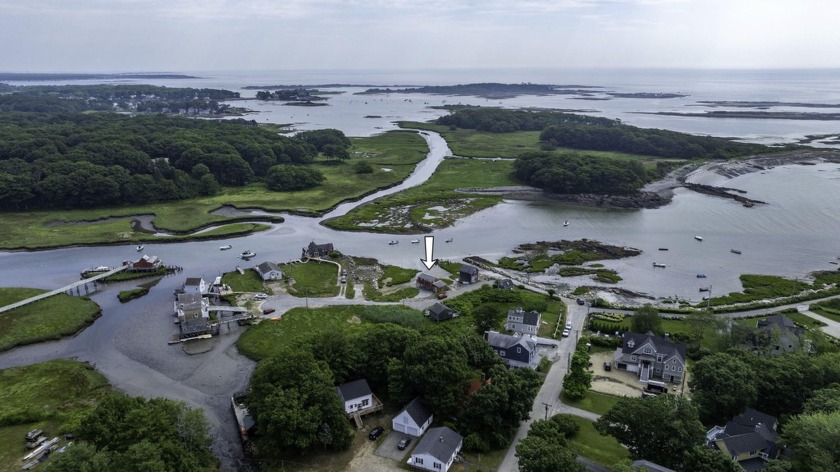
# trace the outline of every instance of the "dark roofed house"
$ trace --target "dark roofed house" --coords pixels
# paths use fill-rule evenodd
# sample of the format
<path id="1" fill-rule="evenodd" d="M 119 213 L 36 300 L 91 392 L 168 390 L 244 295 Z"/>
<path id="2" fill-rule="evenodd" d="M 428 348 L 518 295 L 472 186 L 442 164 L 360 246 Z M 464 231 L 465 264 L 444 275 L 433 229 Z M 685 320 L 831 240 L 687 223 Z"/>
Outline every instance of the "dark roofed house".
<path id="1" fill-rule="evenodd" d="M 508 321 L 505 328 L 509 331 L 519 334 L 524 335 L 536 336 L 540 327 L 541 316 L 539 312 L 531 310 L 527 312 L 521 307 L 517 307 L 516 309 L 508 311 Z"/>
<path id="2" fill-rule="evenodd" d="M 723 427 L 717 425 L 707 432 L 706 437 L 708 446 L 719 451 L 736 462 L 747 472 L 751 472 L 763 469 L 767 461 L 778 458 L 781 449 L 777 444 L 780 438 L 776 430 L 778 421 L 775 417 L 747 407 L 743 414 L 735 417 Z"/>
<path id="3" fill-rule="evenodd" d="M 156 256 L 143 255 L 138 261 L 124 261 L 122 264 L 128 266 L 127 272 L 134 272 L 155 271 L 162 267 L 162 261 Z"/>
<path id="4" fill-rule="evenodd" d="M 470 284 L 474 283 L 478 281 L 478 274 L 479 272 L 478 268 L 467 264 L 462 264 L 459 270 L 459 276 L 458 281 L 462 284 Z"/>
<path id="5" fill-rule="evenodd" d="M 411 401 L 392 419 L 392 430 L 407 434 L 411 436 L 418 437 L 422 436 L 430 425 L 433 419 L 433 415 L 431 411 L 425 403 L 420 397 L 416 397 Z"/>
<path id="6" fill-rule="evenodd" d="M 759 339 L 756 340 L 755 346 L 757 350 L 761 350 L 772 355 L 777 355 L 796 350 L 801 346 L 801 337 L 805 329 L 796 326 L 792 320 L 781 314 L 775 314 L 757 322 L 757 327 L 759 330 Z"/>
<path id="7" fill-rule="evenodd" d="M 528 368 L 534 370 L 538 367 L 540 358 L 537 354 L 537 345 L 535 340 L 530 337 L 516 336 L 512 336 L 492 331 L 487 331 L 487 340 L 492 349 L 505 360 L 510 368 Z"/>
<path id="8" fill-rule="evenodd" d="M 451 319 L 457 315 L 452 309 L 440 303 L 436 303 L 427 310 L 427 314 L 431 320 L 440 321 Z"/>
<path id="9" fill-rule="evenodd" d="M 622 347 L 616 350 L 614 358 L 617 369 L 625 370 L 639 374 L 639 378 L 642 383 L 656 382 L 651 379 L 660 379 L 665 382 L 680 383 L 684 375 L 686 359 L 686 346 L 682 343 L 675 343 L 649 332 L 645 334 L 629 333 L 624 334 Z"/>
<path id="10" fill-rule="evenodd" d="M 282 279 L 283 274 L 278 265 L 272 262 L 264 262 L 254 267 L 254 269 L 260 276 L 263 281 L 274 280 L 278 280 Z"/>
<path id="11" fill-rule="evenodd" d="M 334 252 L 334 248 L 332 243 L 321 244 L 317 244 L 312 241 L 308 246 L 302 249 L 302 254 L 301 259 L 310 258 L 320 258 L 325 257 Z"/>
<path id="12" fill-rule="evenodd" d="M 416 280 L 417 286 L 420 289 L 435 291 L 436 288 L 434 284 L 439 280 L 430 274 L 422 273 L 418 275 Z"/>
<path id="13" fill-rule="evenodd" d="M 447 427 L 439 427 L 429 429 L 412 453 L 410 459 L 407 461 L 409 465 L 419 469 L 436 472 L 440 471 L 445 472 L 451 467 L 463 444 L 463 437 L 458 433 Z"/>
<path id="14" fill-rule="evenodd" d="M 511 290 L 515 288 L 515 284 L 511 279 L 507 278 L 507 279 L 500 280 L 495 283 L 495 288 L 506 290 Z"/>
<path id="15" fill-rule="evenodd" d="M 344 406 L 345 413 L 352 413 L 358 410 L 364 409 L 373 405 L 373 394 L 365 378 L 352 381 L 342 384 L 336 387 L 339 396 Z"/>

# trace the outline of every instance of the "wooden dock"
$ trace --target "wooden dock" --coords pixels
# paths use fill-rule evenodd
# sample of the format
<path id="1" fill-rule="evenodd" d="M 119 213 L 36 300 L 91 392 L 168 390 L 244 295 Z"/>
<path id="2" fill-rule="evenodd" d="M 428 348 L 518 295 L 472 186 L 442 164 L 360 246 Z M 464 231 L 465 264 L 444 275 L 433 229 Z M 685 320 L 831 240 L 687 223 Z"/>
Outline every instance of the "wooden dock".
<path id="1" fill-rule="evenodd" d="M 122 266 L 102 273 L 92 277 L 78 281 L 64 287 L 40 294 L 30 298 L 16 302 L 6 306 L 0 307 L 0 313 L 8 311 L 60 294 L 67 292 L 73 289 L 104 278 L 126 270 L 128 266 Z"/>

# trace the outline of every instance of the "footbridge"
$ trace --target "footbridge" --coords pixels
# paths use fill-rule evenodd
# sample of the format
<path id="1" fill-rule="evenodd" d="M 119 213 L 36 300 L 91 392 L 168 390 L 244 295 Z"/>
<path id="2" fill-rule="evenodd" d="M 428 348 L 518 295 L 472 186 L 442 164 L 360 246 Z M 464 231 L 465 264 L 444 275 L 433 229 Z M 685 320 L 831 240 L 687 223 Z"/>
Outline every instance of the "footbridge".
<path id="1" fill-rule="evenodd" d="M 53 296 L 70 291 L 76 288 L 107 277 L 126 270 L 129 266 L 120 266 L 120 267 L 98 274 L 92 277 L 80 280 L 64 287 L 47 292 L 1 307 L 0 308 L 0 313 L 6 312 Z"/>

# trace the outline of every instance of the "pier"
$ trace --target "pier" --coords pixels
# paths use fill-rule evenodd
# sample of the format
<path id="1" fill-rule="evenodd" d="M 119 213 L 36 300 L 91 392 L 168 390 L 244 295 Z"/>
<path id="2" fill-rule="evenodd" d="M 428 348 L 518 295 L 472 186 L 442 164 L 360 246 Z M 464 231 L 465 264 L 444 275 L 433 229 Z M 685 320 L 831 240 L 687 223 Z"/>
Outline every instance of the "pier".
<path id="1" fill-rule="evenodd" d="M 126 270 L 129 266 L 121 266 L 119 267 L 92 277 L 75 282 L 64 287 L 40 294 L 33 297 L 10 304 L 0 308 L 0 313 L 12 310 L 59 294 L 67 292 L 90 283 L 95 283 L 96 281 Z"/>

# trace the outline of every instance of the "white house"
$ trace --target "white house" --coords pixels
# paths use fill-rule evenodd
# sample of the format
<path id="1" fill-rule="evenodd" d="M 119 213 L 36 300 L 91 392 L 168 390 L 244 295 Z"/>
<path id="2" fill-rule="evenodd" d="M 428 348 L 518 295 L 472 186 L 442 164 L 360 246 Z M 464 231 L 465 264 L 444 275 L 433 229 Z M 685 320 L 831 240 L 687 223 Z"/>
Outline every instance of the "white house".
<path id="1" fill-rule="evenodd" d="M 415 437 L 419 437 L 423 435 L 432 422 L 433 418 L 433 414 L 420 397 L 416 397 L 403 408 L 392 420 L 392 430 L 404 433 Z"/>
<path id="2" fill-rule="evenodd" d="M 506 330 L 523 335 L 528 335 L 533 337 L 537 335 L 540 325 L 541 317 L 540 313 L 536 311 L 524 311 L 522 307 L 519 307 L 508 311 L 508 321 L 506 325 Z"/>
<path id="3" fill-rule="evenodd" d="M 259 274 L 263 281 L 274 280 L 278 280 L 282 279 L 283 273 L 275 263 L 271 262 L 264 262 L 254 267 L 254 270 Z"/>
<path id="4" fill-rule="evenodd" d="M 208 292 L 208 284 L 201 278 L 187 278 L 184 284 L 182 289 L 184 293 L 198 293 L 205 296 Z"/>
<path id="5" fill-rule="evenodd" d="M 373 406 L 373 394 L 365 378 L 342 384 L 336 387 L 339 396 L 344 406 L 345 413 L 352 413 Z"/>
<path id="6" fill-rule="evenodd" d="M 463 444 L 463 439 L 461 435 L 447 427 L 430 428 L 416 447 L 407 463 L 415 468 L 437 472 L 441 471 L 446 472 L 453 463 Z"/>

